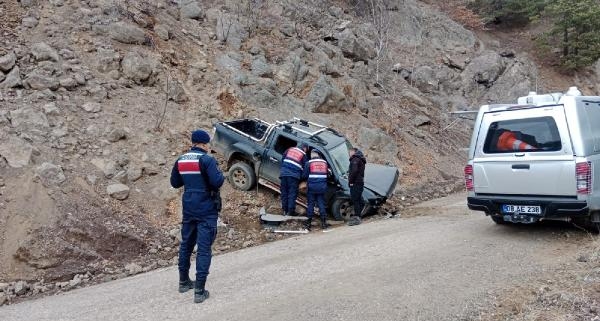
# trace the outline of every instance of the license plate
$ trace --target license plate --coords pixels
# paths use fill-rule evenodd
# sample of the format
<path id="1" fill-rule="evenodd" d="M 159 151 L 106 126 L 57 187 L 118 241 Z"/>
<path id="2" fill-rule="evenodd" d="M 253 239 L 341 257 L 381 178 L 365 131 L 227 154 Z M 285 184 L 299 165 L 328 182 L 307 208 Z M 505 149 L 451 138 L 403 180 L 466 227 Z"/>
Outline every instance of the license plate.
<path id="1" fill-rule="evenodd" d="M 541 206 L 534 206 L 514 205 L 503 205 L 502 209 L 503 213 L 510 213 L 529 214 L 541 214 Z"/>

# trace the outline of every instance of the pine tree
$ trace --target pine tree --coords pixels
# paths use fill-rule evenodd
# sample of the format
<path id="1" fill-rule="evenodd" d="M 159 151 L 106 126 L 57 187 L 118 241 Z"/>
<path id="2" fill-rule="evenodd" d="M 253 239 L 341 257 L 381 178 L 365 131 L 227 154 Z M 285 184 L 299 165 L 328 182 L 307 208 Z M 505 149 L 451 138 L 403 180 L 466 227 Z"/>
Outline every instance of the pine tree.
<path id="1" fill-rule="evenodd" d="M 546 19 L 552 23 L 552 29 L 542 35 L 540 43 L 542 48 L 560 48 L 560 55 L 561 65 L 567 69 L 576 69 L 593 64 L 600 58 L 600 0 L 474 0 L 470 3 L 472 8 L 484 17 L 484 22 L 500 22 L 508 26 L 523 25 L 541 18 Z"/>
<path id="2" fill-rule="evenodd" d="M 538 18 L 541 13 L 544 9 L 548 0 L 473 0 L 469 6 L 484 17 L 484 23 L 502 23 L 508 26 L 520 25 L 524 25 L 528 23 L 532 20 Z"/>
<path id="3" fill-rule="evenodd" d="M 549 45 L 551 42 L 560 43 L 561 51 L 561 64 L 568 69 L 575 69 L 592 64 L 600 58 L 600 3 L 596 0 L 551 0 L 546 9 L 546 13 L 549 18 L 553 19 L 554 25 L 552 30 L 548 32 L 547 40 Z"/>

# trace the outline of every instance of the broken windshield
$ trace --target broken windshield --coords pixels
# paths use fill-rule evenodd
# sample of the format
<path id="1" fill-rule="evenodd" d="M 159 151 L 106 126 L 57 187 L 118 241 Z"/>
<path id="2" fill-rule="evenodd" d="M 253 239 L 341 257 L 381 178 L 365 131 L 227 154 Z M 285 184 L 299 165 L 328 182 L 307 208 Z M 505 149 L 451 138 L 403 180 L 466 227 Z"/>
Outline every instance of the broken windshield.
<path id="1" fill-rule="evenodd" d="M 349 154 L 348 149 L 353 146 L 347 141 L 329 150 L 329 154 L 333 163 L 333 167 L 337 174 L 344 176 L 347 172 L 349 168 Z"/>

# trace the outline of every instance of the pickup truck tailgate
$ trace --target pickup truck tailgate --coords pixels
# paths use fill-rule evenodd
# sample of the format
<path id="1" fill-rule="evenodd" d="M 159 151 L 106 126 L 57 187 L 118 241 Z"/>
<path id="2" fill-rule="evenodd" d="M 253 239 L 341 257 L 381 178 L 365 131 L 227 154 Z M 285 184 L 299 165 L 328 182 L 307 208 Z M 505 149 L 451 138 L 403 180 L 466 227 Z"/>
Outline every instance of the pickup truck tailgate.
<path id="1" fill-rule="evenodd" d="M 572 159 L 561 160 L 531 161 L 526 162 L 520 161 L 494 161 L 474 162 L 473 168 L 474 172 L 475 192 L 486 194 L 505 194 L 563 196 L 576 196 L 575 161 Z"/>
<path id="2" fill-rule="evenodd" d="M 537 108 L 520 108 L 486 113 L 482 120 L 473 161 L 473 170 L 474 190 L 476 194 L 534 195 L 557 196 L 576 196 L 575 159 L 564 112 L 564 106 L 559 105 Z"/>

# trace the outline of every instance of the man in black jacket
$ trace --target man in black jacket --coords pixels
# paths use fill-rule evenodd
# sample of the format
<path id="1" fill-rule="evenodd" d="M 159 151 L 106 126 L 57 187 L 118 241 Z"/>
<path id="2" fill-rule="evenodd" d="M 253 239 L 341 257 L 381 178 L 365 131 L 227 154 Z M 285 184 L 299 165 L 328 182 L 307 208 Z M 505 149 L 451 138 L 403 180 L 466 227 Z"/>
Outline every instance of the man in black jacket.
<path id="1" fill-rule="evenodd" d="M 360 222 L 360 217 L 364 207 L 364 204 L 362 196 L 364 185 L 364 176 L 366 161 L 366 159 L 362 152 L 357 148 L 352 148 L 349 150 L 350 160 L 348 179 L 350 190 L 351 195 L 351 199 L 354 209 L 354 214 L 358 222 Z"/>

